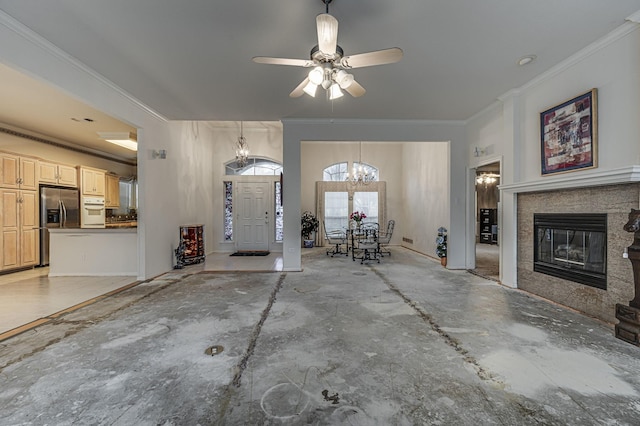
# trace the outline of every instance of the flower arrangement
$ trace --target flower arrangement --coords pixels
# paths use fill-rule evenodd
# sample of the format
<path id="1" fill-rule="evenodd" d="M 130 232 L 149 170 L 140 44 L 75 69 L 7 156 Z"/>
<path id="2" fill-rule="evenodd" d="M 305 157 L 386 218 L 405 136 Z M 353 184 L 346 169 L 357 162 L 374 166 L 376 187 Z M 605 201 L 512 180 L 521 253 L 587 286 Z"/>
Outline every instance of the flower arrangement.
<path id="1" fill-rule="evenodd" d="M 301 234 L 304 240 L 311 240 L 311 233 L 317 231 L 319 228 L 319 222 L 317 218 L 309 211 L 305 211 L 301 217 Z"/>
<path id="2" fill-rule="evenodd" d="M 367 217 L 365 213 L 363 212 L 355 211 L 350 215 L 350 219 L 355 221 L 358 224 L 364 219 Z"/>
<path id="3" fill-rule="evenodd" d="M 441 226 L 438 230 L 438 235 L 436 239 L 436 253 L 439 258 L 443 258 L 447 257 L 447 229 Z"/>

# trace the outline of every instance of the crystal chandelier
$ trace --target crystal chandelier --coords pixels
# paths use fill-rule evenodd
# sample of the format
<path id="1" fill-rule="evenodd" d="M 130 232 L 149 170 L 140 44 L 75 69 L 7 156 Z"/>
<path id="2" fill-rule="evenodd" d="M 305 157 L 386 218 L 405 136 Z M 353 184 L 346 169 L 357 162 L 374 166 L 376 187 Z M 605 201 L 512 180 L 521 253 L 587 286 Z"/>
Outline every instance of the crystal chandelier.
<path id="1" fill-rule="evenodd" d="M 371 170 L 366 164 L 362 163 L 361 155 L 362 149 L 362 141 L 359 144 L 359 161 L 354 163 L 352 172 L 347 176 L 346 180 L 355 186 L 358 185 L 367 185 L 376 180 L 375 172 Z"/>
<path id="2" fill-rule="evenodd" d="M 243 135 L 243 123 L 241 120 L 241 133 L 239 137 L 235 146 L 236 154 L 236 162 L 239 167 L 245 167 L 248 163 L 249 152 L 249 148 L 246 140 Z"/>

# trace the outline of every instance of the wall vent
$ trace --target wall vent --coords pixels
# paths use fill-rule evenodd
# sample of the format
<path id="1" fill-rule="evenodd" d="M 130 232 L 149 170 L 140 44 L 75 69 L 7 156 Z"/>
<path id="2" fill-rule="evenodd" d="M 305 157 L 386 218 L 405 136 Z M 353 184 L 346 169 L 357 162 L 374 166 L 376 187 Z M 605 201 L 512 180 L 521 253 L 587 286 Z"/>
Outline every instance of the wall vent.
<path id="1" fill-rule="evenodd" d="M 410 243 L 408 244 L 413 244 L 413 239 L 405 237 L 403 237 L 403 242 Z"/>

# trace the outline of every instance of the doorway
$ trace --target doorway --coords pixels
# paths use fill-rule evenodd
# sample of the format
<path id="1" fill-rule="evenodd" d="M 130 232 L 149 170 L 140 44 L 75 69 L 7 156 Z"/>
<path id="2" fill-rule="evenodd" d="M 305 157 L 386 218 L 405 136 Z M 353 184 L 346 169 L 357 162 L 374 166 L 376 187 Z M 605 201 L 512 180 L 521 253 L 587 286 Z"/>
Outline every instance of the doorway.
<path id="1" fill-rule="evenodd" d="M 236 227 L 235 232 L 237 236 L 236 243 L 236 251 L 269 251 L 269 211 L 272 209 L 270 199 L 270 184 L 267 182 L 238 182 L 237 193 L 237 204 Z"/>
<path id="2" fill-rule="evenodd" d="M 476 219 L 475 246 L 475 268 L 473 272 L 488 279 L 499 281 L 500 271 L 499 235 L 500 223 L 500 195 L 498 187 L 500 183 L 500 161 L 477 167 L 475 179 L 475 215 Z"/>

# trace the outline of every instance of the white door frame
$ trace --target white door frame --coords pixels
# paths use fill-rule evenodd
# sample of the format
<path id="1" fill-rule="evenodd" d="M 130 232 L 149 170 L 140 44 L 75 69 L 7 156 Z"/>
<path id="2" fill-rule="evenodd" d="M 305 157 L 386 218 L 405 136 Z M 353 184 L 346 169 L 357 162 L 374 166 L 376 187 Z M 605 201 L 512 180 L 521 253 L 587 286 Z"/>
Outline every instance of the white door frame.
<path id="1" fill-rule="evenodd" d="M 268 251 L 270 247 L 271 233 L 270 229 L 273 223 L 272 217 L 274 212 L 273 201 L 273 188 L 269 181 L 263 180 L 261 181 L 254 180 L 250 181 L 239 181 L 236 185 L 234 197 L 234 238 L 237 251 Z M 249 191 L 245 193 L 245 189 Z"/>
<path id="2" fill-rule="evenodd" d="M 502 156 L 494 156 L 483 160 L 472 166 L 470 166 L 467 173 L 469 189 L 468 194 L 472 194 L 470 198 L 473 202 L 468 203 L 467 220 L 468 225 L 466 243 L 467 263 L 467 269 L 474 269 L 476 266 L 476 214 L 477 207 L 476 202 L 476 191 L 475 187 L 476 171 L 479 167 L 494 163 L 499 163 L 500 175 L 503 176 L 503 162 Z M 503 250 L 501 226 L 502 226 L 502 203 L 498 201 L 497 208 L 498 242 L 499 252 L 499 278 L 502 282 L 503 268 Z"/>

